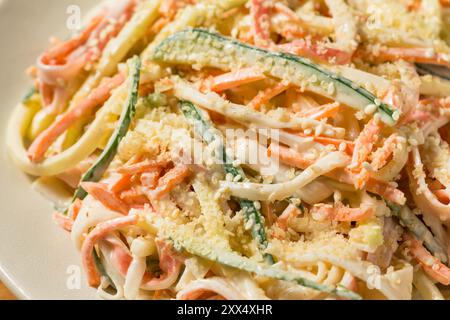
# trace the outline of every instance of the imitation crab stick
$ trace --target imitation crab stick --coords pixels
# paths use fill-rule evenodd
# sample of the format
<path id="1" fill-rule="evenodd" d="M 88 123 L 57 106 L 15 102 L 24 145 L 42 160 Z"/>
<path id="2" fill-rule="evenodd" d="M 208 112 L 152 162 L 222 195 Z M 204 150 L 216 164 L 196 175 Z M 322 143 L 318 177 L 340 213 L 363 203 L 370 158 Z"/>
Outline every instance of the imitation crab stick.
<path id="1" fill-rule="evenodd" d="M 335 206 L 327 204 L 315 204 L 311 210 L 311 214 L 315 214 L 326 219 L 333 221 L 346 222 L 367 220 L 373 216 L 374 212 L 371 208 L 367 209 L 361 208 L 352 208 L 342 205 L 337 205 Z"/>
<path id="2" fill-rule="evenodd" d="M 270 26 L 271 24 L 270 19 L 271 5 L 270 1 L 266 0 L 251 0 L 250 7 L 250 11 L 252 20 L 255 44 L 262 46 L 268 46 L 270 43 Z"/>
<path id="3" fill-rule="evenodd" d="M 147 270 L 142 279 L 141 286 L 146 290 L 159 290 L 167 288 L 174 282 L 176 281 L 181 268 L 181 263 L 172 249 L 172 245 L 162 240 L 155 240 L 158 251 L 159 261 L 159 267 L 162 272 L 158 277 Z M 128 250 L 122 245 L 111 241 L 107 241 L 112 247 L 111 260 L 114 267 L 123 277 L 126 277 L 133 258 Z"/>
<path id="4" fill-rule="evenodd" d="M 273 98 L 285 91 L 292 86 L 290 85 L 292 84 L 281 82 L 272 87 L 270 87 L 262 91 L 261 91 L 249 102 L 248 106 L 253 109 L 258 110 L 262 107 L 261 106 L 268 102 Z"/>
<path id="5" fill-rule="evenodd" d="M 97 270 L 93 256 L 94 245 L 95 246 L 97 242 L 109 234 L 109 233 L 118 229 L 134 225 L 138 222 L 138 216 L 134 215 L 130 216 L 124 217 L 114 219 L 104 222 L 98 224 L 87 236 L 83 244 L 81 251 L 83 266 L 87 275 L 89 285 L 93 287 L 98 287 L 100 284 L 100 277 Z"/>
<path id="6" fill-rule="evenodd" d="M 155 275 L 147 274 L 144 276 L 142 286 L 150 290 L 159 290 L 165 287 L 169 287 L 171 283 L 175 282 L 177 278 L 181 268 L 182 263 L 181 262 L 176 255 L 173 250 L 173 246 L 169 243 L 161 240 L 156 240 L 156 245 L 158 249 L 159 259 L 159 266 L 163 274 L 158 277 L 153 276 Z"/>
<path id="7" fill-rule="evenodd" d="M 223 91 L 237 87 L 243 85 L 258 81 L 267 78 L 264 74 L 253 67 L 244 68 L 234 71 L 217 76 L 213 78 L 209 81 L 209 89 L 218 92 Z"/>
<path id="8" fill-rule="evenodd" d="M 416 259 L 426 273 L 433 279 L 442 284 L 447 286 L 450 285 L 450 269 L 446 266 L 438 259 L 431 254 L 419 241 L 409 234 L 405 234 L 404 237 L 406 241 L 406 244 L 412 257 Z"/>
<path id="9" fill-rule="evenodd" d="M 296 151 L 289 148 L 272 144 L 268 150 L 269 154 L 279 158 L 283 162 L 289 165 L 303 170 L 310 166 L 314 161 L 306 158 Z M 406 199 L 403 193 L 388 183 L 383 181 L 380 181 L 370 178 L 366 185 L 366 189 L 370 192 L 377 194 L 390 201 L 399 204 L 404 204 Z M 336 169 L 326 174 L 325 176 L 342 183 L 354 185 L 356 177 L 354 173 L 347 169 Z"/>
<path id="10" fill-rule="evenodd" d="M 64 133 L 68 128 L 79 120 L 92 112 L 94 108 L 103 103 L 110 97 L 113 89 L 121 85 L 125 81 L 125 77 L 123 74 L 119 74 L 111 78 L 110 78 L 105 81 L 89 95 L 86 99 L 82 101 L 72 109 L 67 112 L 59 118 L 35 139 L 28 150 L 28 156 L 32 162 L 37 162 L 42 160 L 45 154 L 48 149 L 62 133 Z"/>
<path id="11" fill-rule="evenodd" d="M 106 207 L 114 211 L 119 212 L 125 215 L 127 215 L 129 211 L 128 205 L 120 199 L 110 190 L 109 191 L 108 185 L 100 183 L 90 182 L 82 182 L 81 187 L 89 194 L 104 205 Z"/>

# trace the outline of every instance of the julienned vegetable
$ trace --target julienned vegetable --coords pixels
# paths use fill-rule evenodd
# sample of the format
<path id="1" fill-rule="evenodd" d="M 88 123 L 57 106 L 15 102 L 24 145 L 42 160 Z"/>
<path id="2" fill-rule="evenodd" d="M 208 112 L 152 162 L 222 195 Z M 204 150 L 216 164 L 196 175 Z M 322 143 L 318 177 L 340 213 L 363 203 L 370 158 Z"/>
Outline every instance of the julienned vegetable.
<path id="1" fill-rule="evenodd" d="M 292 83 L 300 87 L 330 98 L 359 110 L 363 110 L 370 105 L 375 105 L 382 120 L 391 126 L 396 122 L 393 117 L 394 111 L 392 107 L 380 101 L 373 94 L 349 80 L 331 72 L 307 59 L 291 54 L 270 51 L 249 45 L 227 37 L 201 29 L 193 29 L 179 32 L 164 40 L 153 52 L 153 61 L 176 64 L 190 64 L 201 67 L 214 67 L 227 70 L 245 67 L 254 66 L 266 74 Z"/>
<path id="2" fill-rule="evenodd" d="M 222 141 L 222 137 L 215 130 L 209 122 L 209 121 L 204 118 L 200 110 L 190 102 L 186 101 L 180 101 L 180 108 L 185 116 L 187 118 L 192 120 L 196 131 L 208 145 L 218 141 Z M 246 199 L 237 199 L 244 215 L 246 222 L 251 224 L 252 235 L 257 242 L 262 251 L 266 249 L 268 244 L 265 229 L 263 217 L 256 207 L 254 202 Z M 233 181 L 240 182 L 245 181 L 246 177 L 244 172 L 241 167 L 233 165 L 233 161 L 226 153 L 224 145 L 222 143 L 218 144 L 216 149 L 218 158 L 224 165 L 225 172 L 233 177 Z M 269 255 L 265 255 L 266 260 L 270 263 L 273 263 L 273 258 Z"/>
<path id="3" fill-rule="evenodd" d="M 170 239 L 174 244 L 175 249 L 179 251 L 184 250 L 190 254 L 201 257 L 201 258 L 219 263 L 223 265 L 242 270 L 264 277 L 296 283 L 301 286 L 309 288 L 335 296 L 347 299 L 360 300 L 361 298 L 357 293 L 340 286 L 333 286 L 317 283 L 296 274 L 277 267 L 264 265 L 258 263 L 231 251 L 223 250 L 219 252 L 206 243 L 209 243 L 195 236 L 185 237 L 178 237 L 175 230 L 175 234 L 170 234 Z"/>
<path id="4" fill-rule="evenodd" d="M 423 222 L 406 206 L 399 206 L 391 203 L 387 203 L 393 214 L 399 218 L 403 223 L 414 235 L 417 239 L 422 240 L 425 247 L 434 255 L 441 261 L 448 266 L 448 256 L 445 250 L 439 243 Z"/>
<path id="5" fill-rule="evenodd" d="M 81 182 L 94 181 L 99 181 L 109 166 L 116 154 L 121 140 L 127 133 L 135 113 L 138 96 L 138 91 L 140 79 L 141 60 L 136 56 L 131 59 L 129 63 L 130 76 L 129 77 L 130 84 L 128 97 L 116 128 L 103 152 L 98 158 L 95 163 L 82 177 Z M 74 194 L 74 198 L 84 199 L 87 194 L 83 188 L 79 187 Z"/>

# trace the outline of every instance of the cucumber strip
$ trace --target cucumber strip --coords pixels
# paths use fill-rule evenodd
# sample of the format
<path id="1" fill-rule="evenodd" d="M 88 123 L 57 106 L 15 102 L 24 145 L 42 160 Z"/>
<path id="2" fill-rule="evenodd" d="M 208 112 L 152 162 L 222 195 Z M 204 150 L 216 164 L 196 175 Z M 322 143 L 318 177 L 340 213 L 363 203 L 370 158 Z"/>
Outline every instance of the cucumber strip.
<path id="1" fill-rule="evenodd" d="M 22 99 L 22 103 L 26 104 L 34 95 L 34 94 L 38 93 L 38 92 L 34 86 L 30 88 L 23 97 Z"/>
<path id="2" fill-rule="evenodd" d="M 399 206 L 391 203 L 387 203 L 393 214 L 394 215 L 399 218 L 402 223 L 412 232 L 417 239 L 422 240 L 425 247 L 437 258 L 442 262 L 447 265 L 449 264 L 448 256 L 445 250 L 439 243 L 435 238 L 431 231 L 427 227 L 407 206 Z"/>
<path id="3" fill-rule="evenodd" d="M 224 36 L 201 29 L 192 29 L 179 32 L 174 34 L 160 43 L 153 51 L 153 60 L 157 62 L 176 64 L 189 64 L 201 67 L 213 67 L 228 70 L 250 66 L 256 66 L 265 73 L 273 77 L 284 80 L 316 93 L 330 98 L 359 110 L 363 110 L 369 105 L 376 105 L 381 119 L 390 126 L 396 123 L 393 116 L 395 111 L 392 107 L 382 102 L 370 92 L 348 79 L 338 75 L 304 58 L 290 54 L 278 52 L 273 52 L 246 44 Z"/>
<path id="4" fill-rule="evenodd" d="M 431 75 L 439 77 L 446 80 L 450 80 L 450 68 L 449 68 L 442 66 L 431 65 L 423 64 L 416 64 L 416 68 L 419 73 L 419 74 L 424 75 L 430 74 Z"/>
<path id="5" fill-rule="evenodd" d="M 185 251 L 190 254 L 233 268 L 253 273 L 259 276 L 295 283 L 301 286 L 346 299 L 359 300 L 362 298 L 358 294 L 341 286 L 335 286 L 320 284 L 300 276 L 293 272 L 283 270 L 275 266 L 271 266 L 258 263 L 246 257 L 241 256 L 238 254 L 230 251 L 222 250 L 219 252 L 211 246 L 207 245 L 208 241 L 192 235 L 188 237 L 182 235 L 178 235 L 177 231 L 170 233 L 169 238 L 174 244 L 174 248 L 178 251 Z"/>
<path id="6" fill-rule="evenodd" d="M 187 119 L 193 120 L 195 131 L 201 136 L 205 143 L 210 144 L 218 140 L 221 141 L 223 140 L 219 133 L 213 127 L 209 121 L 204 118 L 200 110 L 195 105 L 188 101 L 181 101 L 179 105 L 181 110 Z M 256 207 L 253 201 L 245 199 L 236 199 L 238 202 L 243 212 L 246 224 L 251 223 L 251 232 L 254 239 L 256 239 L 259 248 L 262 252 L 267 248 L 268 244 L 266 232 L 265 231 L 264 220 L 260 212 Z M 233 160 L 227 155 L 224 144 L 220 143 L 217 147 L 216 153 L 218 156 L 219 160 L 223 161 L 224 168 L 226 173 L 231 175 L 236 182 L 244 182 L 246 178 L 245 174 L 241 167 L 233 165 Z M 267 262 L 272 264 L 274 262 L 272 256 L 267 254 L 263 254 Z"/>
<path id="7" fill-rule="evenodd" d="M 115 156 L 117 152 L 120 142 L 127 133 L 135 113 L 138 96 L 138 91 L 140 79 L 141 60 L 136 56 L 131 59 L 129 64 L 130 76 L 130 85 L 128 97 L 125 105 L 122 111 L 118 124 L 109 141 L 106 147 L 95 163 L 83 176 L 81 180 L 82 182 L 93 181 L 95 182 L 100 180 Z M 73 199 L 83 199 L 87 196 L 87 192 L 80 186 L 75 193 Z"/>

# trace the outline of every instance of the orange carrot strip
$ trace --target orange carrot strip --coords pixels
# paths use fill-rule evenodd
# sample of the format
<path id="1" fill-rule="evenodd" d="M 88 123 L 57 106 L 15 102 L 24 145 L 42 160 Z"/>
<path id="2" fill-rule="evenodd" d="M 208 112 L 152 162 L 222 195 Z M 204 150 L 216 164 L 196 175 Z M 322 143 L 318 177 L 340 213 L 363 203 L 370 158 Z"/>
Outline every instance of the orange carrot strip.
<path id="1" fill-rule="evenodd" d="M 188 166 L 182 165 L 183 166 L 178 166 L 172 169 L 168 172 L 159 180 L 157 188 L 153 190 L 150 194 L 153 199 L 159 200 L 165 195 L 172 191 L 175 187 L 186 179 L 190 173 L 190 170 Z"/>
<path id="2" fill-rule="evenodd" d="M 115 193 L 118 193 L 127 189 L 131 187 L 133 180 L 133 175 L 131 174 L 123 173 L 118 173 L 117 176 L 109 185 L 110 190 Z M 126 164 L 127 165 L 133 165 L 139 162 L 141 158 L 141 154 L 136 154 L 138 155 L 134 155 L 131 159 L 130 158 Z"/>
<path id="3" fill-rule="evenodd" d="M 405 234 L 404 237 L 406 241 L 406 244 L 413 258 L 416 259 L 426 273 L 433 279 L 442 284 L 447 286 L 450 285 L 450 268 L 444 265 L 440 260 L 435 257 L 415 238 L 409 234 Z"/>
<path id="4" fill-rule="evenodd" d="M 352 208 L 345 206 L 341 205 L 339 206 L 335 206 L 327 204 L 315 204 L 311 210 L 311 213 L 314 214 L 324 215 L 328 219 L 334 221 L 344 222 L 359 221 L 366 220 L 374 216 L 374 212 L 372 209 Z"/>
<path id="5" fill-rule="evenodd" d="M 44 55 L 43 62 L 54 65 L 57 64 L 61 64 L 65 62 L 63 58 L 66 58 L 66 56 L 77 48 L 84 44 L 89 38 L 91 34 L 98 26 L 104 19 L 104 15 L 99 15 L 94 17 L 80 35 L 76 37 L 65 42 L 60 43 L 55 46 L 47 51 Z"/>
<path id="6" fill-rule="evenodd" d="M 162 170 L 161 166 L 151 171 L 147 172 L 145 172 L 141 175 L 140 180 L 142 185 L 151 189 L 153 189 L 157 187 Z"/>
<path id="7" fill-rule="evenodd" d="M 119 193 L 125 190 L 130 188 L 132 183 L 133 177 L 132 175 L 128 174 L 117 174 L 117 176 L 112 183 L 109 184 L 109 190 L 110 190 L 115 193 Z"/>
<path id="8" fill-rule="evenodd" d="M 286 84 L 282 82 L 281 82 L 274 86 L 275 87 L 267 88 L 267 89 L 260 92 L 249 102 L 248 106 L 256 110 L 259 110 L 261 106 L 269 101 L 276 96 L 280 94 L 286 90 L 292 85 L 290 84 Z"/>
<path id="9" fill-rule="evenodd" d="M 122 228 L 136 224 L 138 220 L 138 216 L 134 215 L 114 219 L 100 223 L 88 234 L 83 244 L 81 251 L 83 267 L 86 273 L 88 278 L 88 282 L 91 287 L 98 287 L 100 284 L 100 277 L 94 261 L 93 254 L 94 247 L 96 243 L 107 235 L 111 232 L 116 230 Z"/>
<path id="10" fill-rule="evenodd" d="M 450 108 L 450 98 L 448 97 L 444 98 L 432 98 L 424 99 L 420 100 L 420 104 L 421 106 L 425 106 L 430 105 L 436 108 L 442 108 L 446 109 Z"/>
<path id="11" fill-rule="evenodd" d="M 131 188 L 131 189 L 121 192 L 120 197 L 127 205 L 132 206 L 142 206 L 149 203 L 149 200 L 142 192 L 135 188 Z"/>
<path id="12" fill-rule="evenodd" d="M 313 119 L 318 120 L 331 117 L 337 114 L 339 111 L 341 107 L 340 103 L 336 102 L 333 103 L 327 104 L 326 104 L 303 113 L 300 113 L 299 116 Z"/>
<path id="13" fill-rule="evenodd" d="M 397 134 L 392 134 L 384 143 L 382 147 L 378 148 L 373 155 L 373 159 L 371 163 L 372 170 L 377 171 L 381 169 L 387 162 L 389 158 L 393 153 L 395 149 L 397 141 Z M 368 180 L 370 176 L 370 172 L 366 168 L 362 168 L 360 173 L 357 175 L 357 179 L 356 183 L 358 188 L 361 189 L 365 184 Z"/>
<path id="14" fill-rule="evenodd" d="M 388 47 L 381 47 L 373 57 L 376 61 L 395 61 L 401 59 L 409 62 L 416 63 L 422 63 L 440 65 L 450 67 L 450 62 L 448 58 L 447 59 L 448 54 L 438 53 L 433 51 L 433 49 L 421 48 L 410 48 Z"/>
<path id="15" fill-rule="evenodd" d="M 250 12 L 252 20 L 255 44 L 265 47 L 271 43 L 270 36 L 270 27 L 271 23 L 270 20 L 271 6 L 270 1 L 264 0 L 251 0 L 250 7 Z"/>
<path id="16" fill-rule="evenodd" d="M 271 144 L 268 151 L 270 155 L 278 156 L 281 161 L 291 166 L 299 168 L 304 170 L 315 161 L 304 158 L 295 150 L 285 147 Z M 399 204 L 404 204 L 405 200 L 405 196 L 402 192 L 386 182 L 377 180 L 370 178 L 366 185 L 366 188 L 369 192 L 377 194 L 390 201 Z M 353 185 L 355 181 L 355 176 L 349 169 L 336 169 L 324 175 L 342 183 Z"/>
<path id="17" fill-rule="evenodd" d="M 373 148 L 375 143 L 378 139 L 378 135 L 380 131 L 380 125 L 376 123 L 374 119 L 371 119 L 365 126 L 359 136 L 356 140 L 355 145 L 354 152 L 351 165 L 350 166 L 354 171 L 358 171 L 366 160 L 370 154 Z"/>
<path id="18" fill-rule="evenodd" d="M 110 78 L 105 81 L 90 94 L 86 99 L 82 101 L 73 108 L 57 119 L 33 141 L 28 151 L 28 156 L 32 162 L 37 162 L 42 160 L 45 155 L 45 153 L 58 137 L 68 129 L 72 125 L 82 118 L 90 114 L 95 107 L 105 102 L 111 95 L 112 90 L 120 85 L 124 82 L 125 78 L 124 74 L 119 74 L 111 78 Z"/>
<path id="19" fill-rule="evenodd" d="M 345 152 L 350 155 L 354 154 L 353 153 L 354 147 L 355 146 L 354 142 L 342 139 L 318 136 L 310 136 L 303 133 L 294 133 L 297 135 L 301 137 L 310 137 L 314 139 L 314 141 L 324 145 L 332 145 L 336 147 L 338 150 L 344 143 L 345 147 Z"/>
<path id="20" fill-rule="evenodd" d="M 325 45 L 318 43 L 311 43 L 302 39 L 300 40 L 296 40 L 289 43 L 278 45 L 276 48 L 279 50 L 289 53 L 309 58 L 316 61 L 324 63 L 331 63 L 341 65 L 346 64 L 350 62 L 353 55 L 344 51 L 333 48 L 326 47 Z"/>
<path id="21" fill-rule="evenodd" d="M 249 68 L 245 68 L 234 71 L 217 76 L 211 79 L 210 90 L 218 92 L 223 91 L 237 87 L 246 84 L 258 81 L 266 78 L 266 76 L 255 68 L 250 66 Z"/>
<path id="22" fill-rule="evenodd" d="M 301 215 L 301 211 L 293 205 L 289 205 L 277 219 L 276 223 L 279 228 L 286 231 L 287 229 L 289 220 L 298 216 Z"/>
<path id="23" fill-rule="evenodd" d="M 145 172 L 152 171 L 155 169 L 159 168 L 163 168 L 167 166 L 170 162 L 170 160 L 168 159 L 163 159 L 161 160 L 146 160 L 142 162 L 135 164 L 125 166 L 117 169 L 118 174 L 119 173 L 126 174 L 137 174 Z"/>
<path id="24" fill-rule="evenodd" d="M 71 232 L 72 230 L 73 225 L 74 221 L 69 217 L 62 214 L 58 212 L 55 212 L 53 215 L 53 219 L 57 224 L 60 227 L 66 231 Z"/>
<path id="25" fill-rule="evenodd" d="M 441 5 L 445 7 L 450 7 L 450 0 L 440 0 Z"/>
<path id="26" fill-rule="evenodd" d="M 81 199 L 78 198 L 72 203 L 71 208 L 71 212 L 70 210 L 71 215 L 71 219 L 74 221 L 75 221 L 81 209 L 83 202 Z"/>
<path id="27" fill-rule="evenodd" d="M 439 201 L 445 204 L 450 204 L 450 191 L 445 189 L 440 189 L 442 190 L 436 190 L 432 191 L 433 193 Z"/>
<path id="28" fill-rule="evenodd" d="M 91 182 L 82 182 L 81 185 L 82 188 L 93 197 L 100 202 L 106 207 L 114 211 L 119 212 L 127 216 L 129 210 L 128 206 L 111 191 L 106 184 Z"/>

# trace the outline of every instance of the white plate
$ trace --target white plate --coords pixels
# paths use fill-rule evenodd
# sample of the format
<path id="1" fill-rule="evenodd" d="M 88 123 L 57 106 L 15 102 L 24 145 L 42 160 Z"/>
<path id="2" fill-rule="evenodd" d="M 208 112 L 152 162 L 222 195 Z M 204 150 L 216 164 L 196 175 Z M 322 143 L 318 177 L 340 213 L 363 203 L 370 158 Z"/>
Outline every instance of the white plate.
<path id="1" fill-rule="evenodd" d="M 0 193 L 0 277 L 5 283 L 19 298 L 28 299 L 90 299 L 96 297 L 96 291 L 86 286 L 86 280 L 81 269 L 80 258 L 69 238 L 68 234 L 56 227 L 51 218 L 52 208 L 48 202 L 30 188 L 30 181 L 27 176 L 18 170 L 7 155 L 5 144 L 5 128 L 12 109 L 31 84 L 24 71 L 47 45 L 49 36 L 54 35 L 64 38 L 70 33 L 66 27 L 68 5 L 80 5 L 83 14 L 99 1 L 91 0 L 0 0 L 0 84 L 1 107 L 0 112 Z M 76 279 L 69 275 L 77 277 L 77 270 L 81 276 L 81 288 L 76 288 Z"/>

